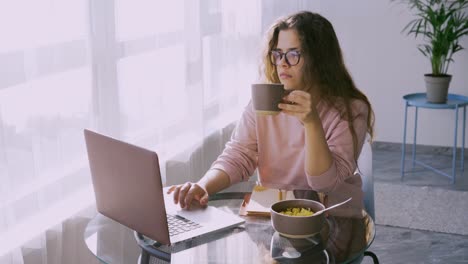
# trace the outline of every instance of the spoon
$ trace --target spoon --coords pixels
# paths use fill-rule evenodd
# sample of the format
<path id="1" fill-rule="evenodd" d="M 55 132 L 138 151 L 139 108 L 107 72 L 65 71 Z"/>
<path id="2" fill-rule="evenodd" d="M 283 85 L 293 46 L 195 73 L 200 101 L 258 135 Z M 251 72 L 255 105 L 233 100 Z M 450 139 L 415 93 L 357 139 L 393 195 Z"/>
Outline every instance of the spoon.
<path id="1" fill-rule="evenodd" d="M 342 202 L 331 206 L 327 208 L 325 208 L 314 213 L 313 215 L 317 215 L 329 210 L 335 208 L 344 204 L 348 202 L 353 198 L 351 197 L 346 200 Z"/>

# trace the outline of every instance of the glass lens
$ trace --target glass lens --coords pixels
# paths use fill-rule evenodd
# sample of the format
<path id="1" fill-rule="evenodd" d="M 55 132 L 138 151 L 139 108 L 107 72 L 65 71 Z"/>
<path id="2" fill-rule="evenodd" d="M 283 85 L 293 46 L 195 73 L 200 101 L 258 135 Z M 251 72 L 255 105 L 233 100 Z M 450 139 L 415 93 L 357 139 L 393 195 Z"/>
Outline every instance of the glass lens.
<path id="1" fill-rule="evenodd" d="M 286 59 L 289 65 L 293 66 L 298 64 L 300 57 L 300 53 L 297 51 L 291 50 L 293 51 L 289 51 L 284 55 L 286 55 Z"/>
<path id="2" fill-rule="evenodd" d="M 271 57 L 270 55 L 271 63 L 274 65 L 279 65 L 283 56 L 283 54 L 281 52 L 277 51 L 271 51 Z"/>
<path id="3" fill-rule="evenodd" d="M 298 64 L 300 59 L 300 52 L 296 50 L 290 50 L 289 52 L 283 53 L 279 51 L 271 51 L 270 60 L 271 58 L 271 63 L 274 65 L 280 65 L 282 59 L 284 55 L 285 57 L 286 63 L 290 66 L 294 66 Z"/>

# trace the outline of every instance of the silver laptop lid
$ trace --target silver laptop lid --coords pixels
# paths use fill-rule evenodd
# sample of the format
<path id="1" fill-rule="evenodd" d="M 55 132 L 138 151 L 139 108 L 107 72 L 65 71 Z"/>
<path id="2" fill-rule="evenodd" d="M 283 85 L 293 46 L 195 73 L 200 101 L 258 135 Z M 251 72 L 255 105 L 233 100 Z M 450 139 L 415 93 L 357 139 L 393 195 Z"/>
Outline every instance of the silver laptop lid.
<path id="1" fill-rule="evenodd" d="M 165 205 L 158 158 L 155 152 L 84 129 L 84 133 L 98 212 L 146 236 L 163 244 L 170 244 Z"/>

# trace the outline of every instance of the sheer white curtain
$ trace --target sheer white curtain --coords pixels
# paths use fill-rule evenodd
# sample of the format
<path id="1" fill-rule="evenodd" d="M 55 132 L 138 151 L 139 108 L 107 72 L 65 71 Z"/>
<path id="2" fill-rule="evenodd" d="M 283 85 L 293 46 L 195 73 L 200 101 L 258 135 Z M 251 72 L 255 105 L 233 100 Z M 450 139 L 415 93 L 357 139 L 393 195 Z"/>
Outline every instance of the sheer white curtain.
<path id="1" fill-rule="evenodd" d="M 95 1 L 75 0 L 2 0 L 0 11 L 0 263 L 90 263 L 88 257 L 75 257 L 71 250 L 84 247 L 80 243 L 85 220 L 93 214 L 86 210 L 94 201 L 82 132 L 83 128 L 90 128 L 157 151 L 161 157 L 161 165 L 179 153 L 188 151 L 206 136 L 237 119 L 248 100 L 250 84 L 257 79 L 257 66 L 262 28 L 261 0 L 230 1 L 136 0 Z M 77 242 L 67 245 L 60 244 L 65 240 Z"/>
<path id="2" fill-rule="evenodd" d="M 2 1 L 0 9 L 0 201 L 0 255 L 37 235 L 51 224 L 59 222 L 67 216 L 89 204 L 89 178 L 86 174 L 85 160 L 81 129 L 91 125 L 94 118 L 92 112 L 93 92 L 88 27 L 88 4 L 82 1 L 38 1 L 17 0 L 13 1 Z"/>

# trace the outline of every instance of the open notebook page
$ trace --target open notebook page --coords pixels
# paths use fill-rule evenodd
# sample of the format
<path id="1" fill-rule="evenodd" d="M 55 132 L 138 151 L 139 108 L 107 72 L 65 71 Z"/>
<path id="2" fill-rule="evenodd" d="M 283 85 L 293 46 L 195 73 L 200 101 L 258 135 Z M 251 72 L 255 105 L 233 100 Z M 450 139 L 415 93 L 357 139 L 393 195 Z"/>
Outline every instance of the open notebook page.
<path id="1" fill-rule="evenodd" d="M 270 216 L 270 208 L 273 203 L 283 200 L 295 199 L 293 191 L 288 191 L 275 189 L 271 189 L 256 185 L 253 189 L 252 194 L 248 203 L 245 208 L 248 215 L 261 215 Z"/>

